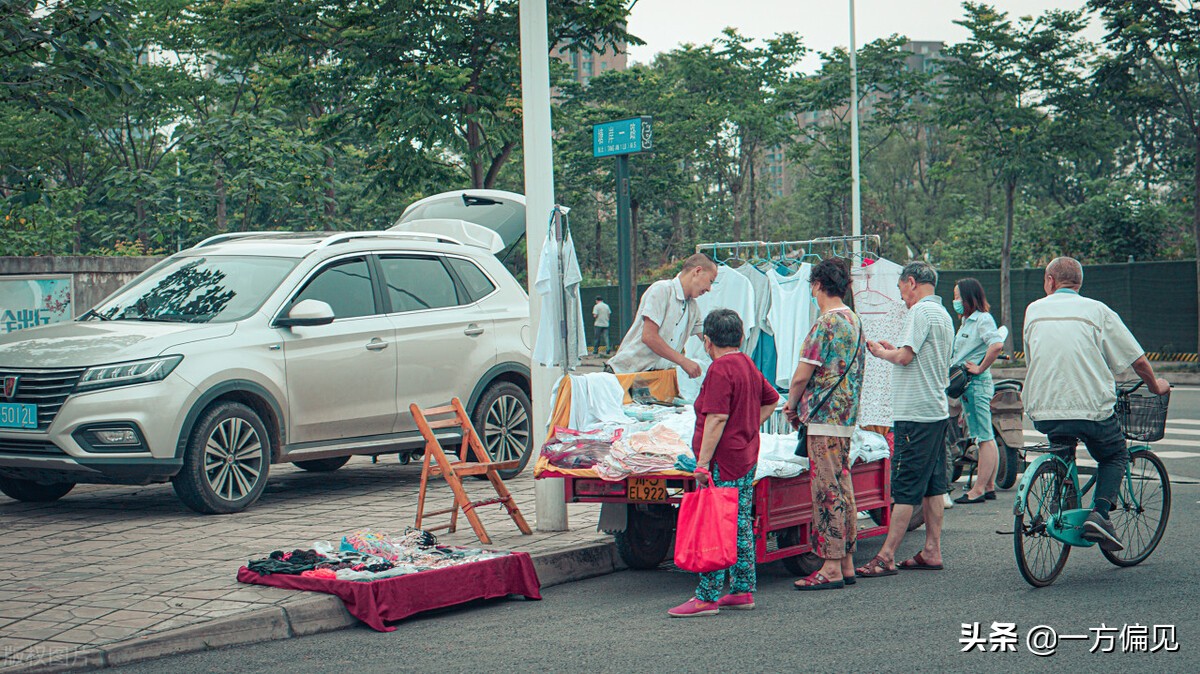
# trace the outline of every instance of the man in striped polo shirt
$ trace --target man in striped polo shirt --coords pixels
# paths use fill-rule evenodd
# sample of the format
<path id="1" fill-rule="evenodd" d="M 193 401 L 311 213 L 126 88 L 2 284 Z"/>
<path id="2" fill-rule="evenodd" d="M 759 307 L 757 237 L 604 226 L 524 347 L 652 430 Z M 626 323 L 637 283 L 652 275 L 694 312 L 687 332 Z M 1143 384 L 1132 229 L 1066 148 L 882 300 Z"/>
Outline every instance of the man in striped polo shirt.
<path id="1" fill-rule="evenodd" d="M 887 537 L 879 553 L 855 573 L 866 577 L 894 575 L 897 569 L 939 570 L 943 568 L 940 539 L 943 519 L 944 496 L 949 490 L 946 467 L 945 434 L 949 413 L 946 393 L 950 357 L 955 332 L 951 318 L 936 293 L 937 273 L 931 265 L 920 261 L 908 263 L 901 272 L 898 285 L 902 299 L 909 308 L 899 339 L 895 345 L 882 341 L 867 342 L 872 355 L 893 363 L 892 387 L 895 447 L 892 462 L 891 488 L 894 505 Z M 895 553 L 905 534 L 914 509 L 918 504 L 922 504 L 926 525 L 926 545 L 913 559 L 895 564 Z"/>

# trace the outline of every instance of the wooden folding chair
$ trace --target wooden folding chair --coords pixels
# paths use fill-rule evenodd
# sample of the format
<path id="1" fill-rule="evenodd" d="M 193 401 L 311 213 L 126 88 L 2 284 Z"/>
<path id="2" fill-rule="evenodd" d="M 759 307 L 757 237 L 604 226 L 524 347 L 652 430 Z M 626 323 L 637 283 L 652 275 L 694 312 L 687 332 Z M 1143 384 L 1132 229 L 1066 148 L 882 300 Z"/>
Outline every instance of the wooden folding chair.
<path id="1" fill-rule="evenodd" d="M 518 467 L 520 460 L 494 462 L 481 442 L 459 399 L 454 397 L 450 405 L 421 410 L 416 404 L 410 404 L 410 410 L 419 429 L 426 441 L 416 516 L 416 528 L 431 531 L 445 529 L 450 533 L 455 532 L 459 510 L 466 516 L 479 540 L 486 545 L 492 543 L 474 509 L 479 507 L 498 503 L 503 504 L 510 516 L 524 535 L 533 534 L 497 471 Z M 454 492 L 455 504 L 446 509 L 425 513 L 424 508 L 428 483 L 431 476 L 444 478 Z M 450 461 L 434 433 L 435 428 L 462 428 L 462 451 L 460 460 Z M 465 492 L 462 477 L 485 475 L 495 489 L 498 497 L 479 501 L 471 501 Z M 450 514 L 450 523 L 434 527 L 422 527 L 423 517 Z M 428 417 L 449 417 L 432 421 Z"/>

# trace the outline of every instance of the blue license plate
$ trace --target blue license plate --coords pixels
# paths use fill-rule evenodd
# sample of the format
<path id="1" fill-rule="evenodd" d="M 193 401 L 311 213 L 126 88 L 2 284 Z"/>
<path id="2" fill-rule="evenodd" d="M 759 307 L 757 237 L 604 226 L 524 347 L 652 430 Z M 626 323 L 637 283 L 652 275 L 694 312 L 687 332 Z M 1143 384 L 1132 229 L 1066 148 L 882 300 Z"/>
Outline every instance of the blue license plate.
<path id="1" fill-rule="evenodd" d="M 37 429 L 38 423 L 37 405 L 32 404 L 9 403 L 0 403 L 0 428 Z"/>

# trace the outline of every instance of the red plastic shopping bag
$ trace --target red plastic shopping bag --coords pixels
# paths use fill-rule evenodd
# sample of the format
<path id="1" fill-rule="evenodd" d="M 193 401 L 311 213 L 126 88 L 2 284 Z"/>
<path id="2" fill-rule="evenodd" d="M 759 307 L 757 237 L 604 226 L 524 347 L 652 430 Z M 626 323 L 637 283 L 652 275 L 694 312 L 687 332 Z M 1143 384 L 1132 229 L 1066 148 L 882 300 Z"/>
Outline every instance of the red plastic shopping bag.
<path id="1" fill-rule="evenodd" d="M 701 573 L 720 570 L 733 566 L 737 560 L 738 489 L 734 487 L 717 487 L 711 486 L 685 494 L 680 507 L 677 525 L 674 558 L 675 565 L 682 570 Z"/>

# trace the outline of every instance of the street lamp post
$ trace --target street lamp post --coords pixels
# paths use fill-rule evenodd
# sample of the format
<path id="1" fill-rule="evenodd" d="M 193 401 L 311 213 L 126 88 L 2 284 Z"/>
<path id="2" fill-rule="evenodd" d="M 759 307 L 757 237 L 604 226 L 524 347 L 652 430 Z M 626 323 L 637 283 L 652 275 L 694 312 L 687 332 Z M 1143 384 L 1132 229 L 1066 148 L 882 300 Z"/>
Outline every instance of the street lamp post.
<path id="1" fill-rule="evenodd" d="M 850 114 L 851 124 L 851 161 L 852 183 L 852 236 L 857 237 L 862 236 L 861 217 L 861 200 L 859 154 L 859 133 L 858 94 L 855 23 L 855 0 L 849 0 L 849 11 L 850 39 L 849 54 L 851 74 L 850 78 L 851 82 Z M 861 243 L 857 239 L 853 243 L 856 254 L 860 249 Z"/>
<path id="2" fill-rule="evenodd" d="M 526 237 L 531 327 L 539 325 L 540 312 L 553 310 L 553 306 L 542 307 L 539 295 L 533 288 L 550 217 L 554 207 L 553 168 L 549 76 L 549 47 L 546 0 L 519 0 L 519 15 L 521 55 L 524 168 L 526 205 Z M 535 482 L 536 529 L 540 531 L 562 531 L 568 529 L 563 480 L 540 480 Z M 533 410 L 531 432 L 535 434 L 532 451 L 537 451 L 542 439 L 540 435 L 541 423 L 550 417 L 550 392 L 555 376 L 554 370 L 531 362 L 531 386 Z"/>

